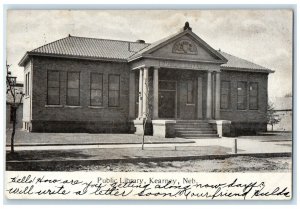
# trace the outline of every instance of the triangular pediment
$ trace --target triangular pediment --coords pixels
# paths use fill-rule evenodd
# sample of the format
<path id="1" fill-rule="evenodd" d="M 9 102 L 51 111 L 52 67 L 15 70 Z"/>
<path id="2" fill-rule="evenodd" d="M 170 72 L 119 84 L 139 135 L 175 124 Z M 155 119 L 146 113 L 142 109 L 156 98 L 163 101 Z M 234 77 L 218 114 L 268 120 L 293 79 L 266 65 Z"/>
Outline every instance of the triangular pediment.
<path id="1" fill-rule="evenodd" d="M 150 57 L 162 59 L 166 58 L 167 59 L 171 59 L 192 61 L 207 62 L 226 63 L 227 61 L 225 57 L 224 57 L 205 42 L 190 30 L 186 30 L 169 38 L 164 39 L 155 43 L 144 49 L 140 56 L 145 57 Z"/>

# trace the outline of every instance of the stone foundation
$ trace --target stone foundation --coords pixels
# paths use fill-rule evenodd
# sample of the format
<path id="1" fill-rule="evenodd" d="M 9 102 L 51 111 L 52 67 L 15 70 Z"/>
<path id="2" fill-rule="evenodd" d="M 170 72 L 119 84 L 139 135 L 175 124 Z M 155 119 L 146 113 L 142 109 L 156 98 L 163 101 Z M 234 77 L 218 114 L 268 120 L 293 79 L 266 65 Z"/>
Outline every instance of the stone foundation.
<path id="1" fill-rule="evenodd" d="M 231 121 L 225 120 L 212 120 L 208 122 L 213 125 L 213 129 L 217 131 L 217 134 L 220 136 L 218 137 L 229 136 L 231 135 Z"/>
<path id="2" fill-rule="evenodd" d="M 130 131 L 130 124 L 129 122 L 113 121 L 32 121 L 30 125 L 31 130 L 28 131 L 35 132 L 47 132 L 68 133 L 129 133 Z"/>
<path id="3" fill-rule="evenodd" d="M 174 123 L 175 125 L 176 123 L 176 121 L 174 120 L 154 120 L 152 121 L 153 129 L 153 136 L 165 137 L 166 138 L 171 138 L 175 137 Z"/>
<path id="4" fill-rule="evenodd" d="M 134 127 L 135 127 L 135 131 L 134 133 L 138 135 L 142 135 L 144 130 L 142 129 L 144 129 L 143 124 L 143 119 L 137 119 L 133 121 Z M 151 121 L 147 121 L 145 129 L 145 135 L 152 135 L 153 133 L 152 123 Z"/>

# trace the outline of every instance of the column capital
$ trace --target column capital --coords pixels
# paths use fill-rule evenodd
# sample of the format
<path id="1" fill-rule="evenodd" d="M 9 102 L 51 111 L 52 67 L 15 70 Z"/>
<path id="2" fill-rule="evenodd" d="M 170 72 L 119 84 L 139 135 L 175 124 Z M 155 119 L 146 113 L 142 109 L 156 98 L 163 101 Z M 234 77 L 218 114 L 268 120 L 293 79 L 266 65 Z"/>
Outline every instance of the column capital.
<path id="1" fill-rule="evenodd" d="M 210 69 L 206 72 L 211 73 L 220 73 L 222 71 L 219 69 Z"/>

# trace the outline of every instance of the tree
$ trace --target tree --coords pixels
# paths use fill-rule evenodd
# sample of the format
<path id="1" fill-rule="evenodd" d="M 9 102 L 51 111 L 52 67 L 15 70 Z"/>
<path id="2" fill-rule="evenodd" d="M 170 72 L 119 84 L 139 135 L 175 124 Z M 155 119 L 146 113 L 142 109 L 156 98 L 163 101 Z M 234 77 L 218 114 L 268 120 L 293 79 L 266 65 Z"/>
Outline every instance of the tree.
<path id="1" fill-rule="evenodd" d="M 144 150 L 144 144 L 146 129 L 148 127 L 146 127 L 149 121 L 150 118 L 151 120 L 152 106 L 152 98 L 150 90 L 150 83 L 153 83 L 149 81 L 150 79 L 150 78 L 145 81 L 145 86 L 146 90 L 142 92 L 144 92 L 143 96 L 146 97 L 143 99 L 146 99 L 146 104 L 148 108 L 146 108 L 146 112 L 143 112 L 143 126 L 142 143 L 142 150 Z"/>
<path id="2" fill-rule="evenodd" d="M 274 108 L 274 104 L 270 102 L 268 104 L 267 117 L 268 125 L 269 123 L 272 127 L 272 131 L 273 131 L 273 127 L 274 125 L 279 123 L 281 119 L 279 117 L 276 113 L 275 109 Z"/>
<path id="3" fill-rule="evenodd" d="M 12 117 L 12 121 L 13 127 L 12 125 L 11 144 L 10 143 L 11 150 L 11 154 L 14 154 L 14 140 L 16 128 L 17 118 L 17 111 L 20 106 L 21 103 L 24 95 L 22 91 L 18 90 L 16 87 L 16 77 L 13 77 L 12 78 L 10 69 L 11 65 L 8 65 L 6 62 L 6 69 L 7 73 L 6 78 L 6 94 L 8 94 L 11 96 L 12 100 L 9 104 L 11 109 L 11 115 L 12 113 L 11 119 Z"/>

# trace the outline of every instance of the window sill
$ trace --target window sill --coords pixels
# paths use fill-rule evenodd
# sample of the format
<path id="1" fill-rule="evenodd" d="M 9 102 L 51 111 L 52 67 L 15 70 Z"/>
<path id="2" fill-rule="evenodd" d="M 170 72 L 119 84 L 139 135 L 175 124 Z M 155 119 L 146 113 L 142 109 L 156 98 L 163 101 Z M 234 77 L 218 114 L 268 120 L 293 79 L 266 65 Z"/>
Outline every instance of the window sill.
<path id="1" fill-rule="evenodd" d="M 109 109 L 122 109 L 122 107 L 118 107 L 120 106 L 114 107 L 108 106 Z"/>
<path id="2" fill-rule="evenodd" d="M 63 107 L 70 108 L 75 108 L 73 109 L 78 108 L 82 108 L 82 106 L 76 106 L 66 105 Z"/>
<path id="3" fill-rule="evenodd" d="M 45 105 L 46 108 L 59 108 L 63 107 L 63 105 Z"/>
<path id="4" fill-rule="evenodd" d="M 245 112 L 246 111 L 253 111 L 251 112 L 256 111 L 260 111 L 257 109 L 258 110 L 253 110 L 247 109 L 241 110 L 237 109 L 237 111 Z"/>
<path id="5" fill-rule="evenodd" d="M 186 106 L 195 106 L 195 104 L 186 104 Z"/>
<path id="6" fill-rule="evenodd" d="M 101 106 L 88 106 L 88 108 L 95 109 L 103 109 L 105 107 Z"/>

